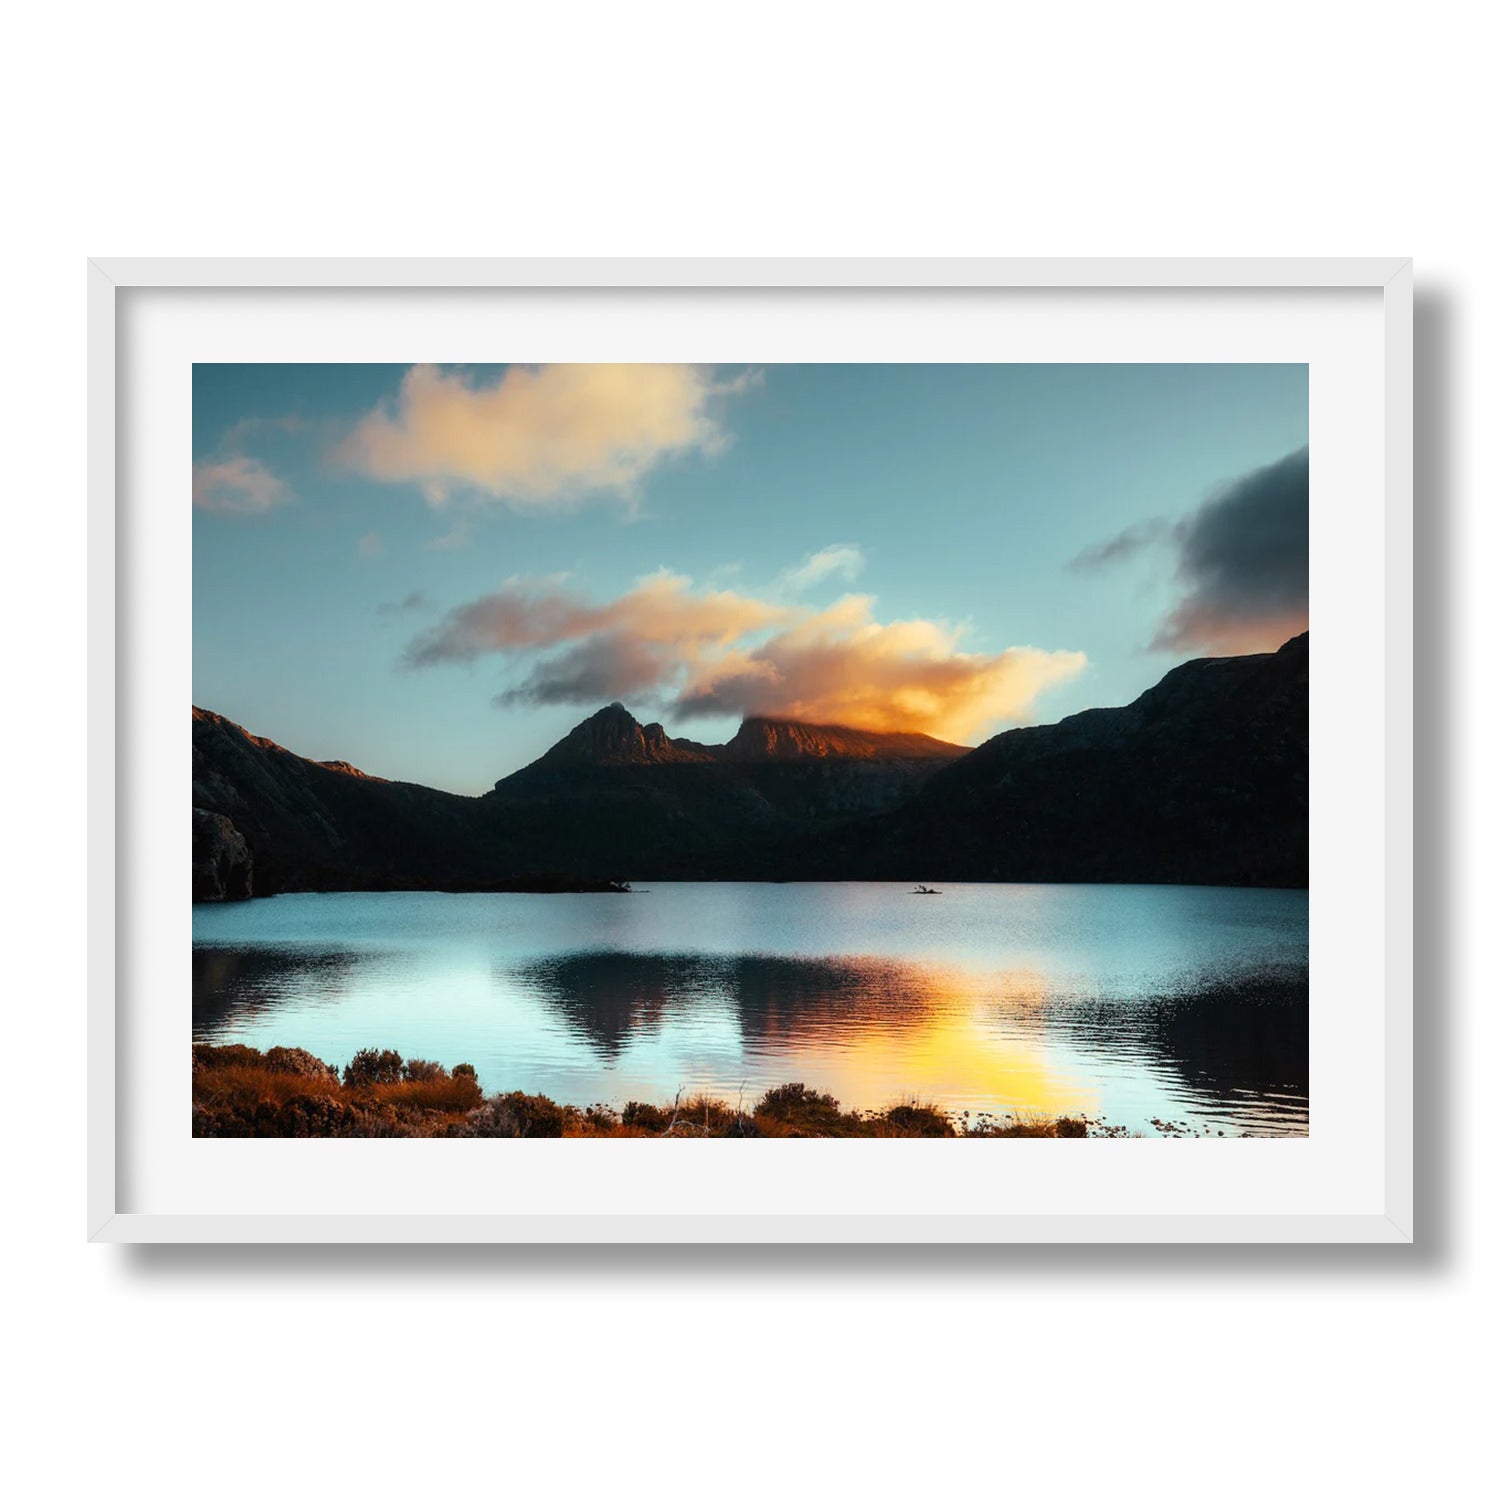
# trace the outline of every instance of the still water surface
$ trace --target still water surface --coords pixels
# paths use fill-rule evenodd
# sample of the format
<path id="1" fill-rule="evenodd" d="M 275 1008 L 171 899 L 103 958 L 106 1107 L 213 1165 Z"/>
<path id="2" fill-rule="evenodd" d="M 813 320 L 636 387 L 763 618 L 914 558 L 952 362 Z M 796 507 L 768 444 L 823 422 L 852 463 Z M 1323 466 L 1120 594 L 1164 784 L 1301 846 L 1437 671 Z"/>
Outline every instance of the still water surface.
<path id="1" fill-rule="evenodd" d="M 521 1089 L 573 1104 L 670 1101 L 680 1088 L 752 1101 L 771 1084 L 799 1080 L 832 1093 L 847 1107 L 876 1108 L 913 1096 L 959 1111 L 1077 1113 L 1152 1135 L 1158 1119 L 1212 1134 L 1299 1134 L 1307 1132 L 1307 892 L 1188 887 L 955 885 L 930 898 L 884 884 L 660 884 L 632 895 L 303 894 L 193 909 L 194 1040 L 303 1047 L 340 1066 L 361 1046 L 393 1047 L 405 1056 L 475 1064 L 485 1091 Z"/>

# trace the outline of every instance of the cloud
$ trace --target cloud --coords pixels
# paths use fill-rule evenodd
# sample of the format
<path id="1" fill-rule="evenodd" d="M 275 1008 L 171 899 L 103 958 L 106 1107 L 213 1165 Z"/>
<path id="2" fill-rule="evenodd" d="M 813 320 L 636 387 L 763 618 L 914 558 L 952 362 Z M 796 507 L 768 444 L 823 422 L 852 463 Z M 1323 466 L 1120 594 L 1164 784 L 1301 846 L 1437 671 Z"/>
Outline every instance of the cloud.
<path id="1" fill-rule="evenodd" d="M 248 416 L 238 420 L 225 429 L 218 444 L 221 451 L 238 451 L 255 439 L 259 439 L 268 434 L 288 436 L 295 436 L 306 432 L 311 424 L 306 419 L 294 414 L 276 416 Z"/>
<path id="2" fill-rule="evenodd" d="M 873 617 L 873 599 L 853 594 L 826 610 L 799 621 L 752 649 L 735 652 L 696 671 L 674 705 L 679 718 L 723 714 L 780 717 L 870 729 L 916 731 L 964 743 L 993 724 L 1028 717 L 1039 693 L 1076 675 L 1087 663 L 1083 653 L 1016 647 L 994 654 L 961 652 L 957 630 L 923 619 L 879 624 Z"/>
<path id="3" fill-rule="evenodd" d="M 1162 650 L 1205 649 L 1233 654 L 1271 650 L 1308 628 L 1309 576 L 1309 449 L 1305 446 L 1285 458 L 1240 477 L 1177 526 L 1178 576 L 1188 591 L 1158 630 L 1152 647 Z"/>
<path id="4" fill-rule="evenodd" d="M 192 497 L 194 507 L 209 512 L 240 515 L 260 514 L 289 501 L 292 497 L 285 484 L 258 460 L 240 455 L 195 463 L 193 468 Z"/>
<path id="5" fill-rule="evenodd" d="M 728 591 L 692 591 L 689 579 L 662 570 L 640 581 L 634 589 L 605 605 L 595 605 L 565 590 L 560 579 L 513 578 L 498 591 L 452 610 L 436 627 L 419 635 L 407 648 L 406 663 L 418 667 L 446 661 L 472 661 L 485 654 L 532 650 L 591 637 L 619 635 L 633 639 L 664 658 L 663 679 L 680 656 L 724 646 L 787 615 L 784 608 Z"/>
<path id="6" fill-rule="evenodd" d="M 834 576 L 850 582 L 863 571 L 866 561 L 862 550 L 855 544 L 833 544 L 809 555 L 798 565 L 783 572 L 777 581 L 784 590 L 799 592 L 814 586 Z"/>
<path id="7" fill-rule="evenodd" d="M 534 667 L 523 683 L 496 696 L 497 706 L 568 704 L 594 704 L 615 699 L 653 697 L 675 670 L 669 653 L 622 630 L 593 636 Z"/>
<path id="8" fill-rule="evenodd" d="M 424 611 L 430 607 L 427 597 L 422 591 L 413 591 L 399 601 L 383 602 L 377 606 L 377 613 L 384 616 L 401 615 Z"/>
<path id="9" fill-rule="evenodd" d="M 970 740 L 998 722 L 1025 718 L 1042 690 L 1077 674 L 1085 664 L 1083 653 L 1018 647 L 992 654 L 960 650 L 960 631 L 929 619 L 878 623 L 872 597 L 853 594 L 820 611 L 732 592 L 694 589 L 688 579 L 663 570 L 611 602 L 595 605 L 568 589 L 562 579 L 511 579 L 497 592 L 459 607 L 411 641 L 404 660 L 410 668 L 476 660 L 489 654 L 530 663 L 524 679 L 495 698 L 500 705 L 569 703 L 590 707 L 612 698 L 649 700 L 677 719 L 729 714 L 793 718 L 869 729 L 918 731 L 956 740 Z"/>
<path id="10" fill-rule="evenodd" d="M 1169 538 L 1173 530 L 1171 523 L 1162 517 L 1155 517 L 1127 528 L 1108 540 L 1083 549 L 1067 564 L 1070 570 L 1083 572 L 1094 571 L 1128 559 L 1151 546 Z"/>
<path id="11" fill-rule="evenodd" d="M 1153 650 L 1242 654 L 1274 649 L 1308 628 L 1309 572 L 1309 449 L 1304 447 L 1273 463 L 1250 471 L 1224 486 L 1190 515 L 1173 523 L 1158 517 L 1131 526 L 1105 542 L 1083 549 L 1067 566 L 1076 571 L 1093 571 L 1124 561 L 1153 546 L 1164 545 L 1176 553 L 1175 576 L 1185 592 L 1158 629 L 1151 643 Z"/>
<path id="12" fill-rule="evenodd" d="M 336 460 L 378 481 L 415 483 L 431 504 L 442 505 L 457 491 L 522 509 L 541 510 L 570 504 L 590 495 L 607 495 L 632 503 L 640 480 L 665 459 L 688 452 L 717 453 L 728 440 L 715 415 L 719 403 L 756 383 L 749 373 L 719 384 L 708 367 L 676 364 L 512 366 L 496 381 L 483 385 L 466 372 L 419 364 L 406 371 L 396 400 L 366 415 L 336 449 Z"/>

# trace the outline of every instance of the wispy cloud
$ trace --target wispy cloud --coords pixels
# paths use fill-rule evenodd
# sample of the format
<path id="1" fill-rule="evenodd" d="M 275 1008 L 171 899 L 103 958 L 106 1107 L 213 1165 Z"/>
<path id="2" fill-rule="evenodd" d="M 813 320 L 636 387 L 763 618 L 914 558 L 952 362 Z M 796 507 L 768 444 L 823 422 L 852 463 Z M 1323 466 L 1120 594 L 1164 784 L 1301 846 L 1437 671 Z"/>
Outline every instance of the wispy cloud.
<path id="1" fill-rule="evenodd" d="M 797 565 L 784 571 L 778 578 L 779 587 L 791 592 L 803 592 L 833 577 L 851 582 L 862 573 L 867 563 L 861 548 L 853 544 L 833 544 L 807 556 Z"/>
<path id="2" fill-rule="evenodd" d="M 294 497 L 287 484 L 263 459 L 246 450 L 261 447 L 266 439 L 294 437 L 304 432 L 309 424 L 297 415 L 251 416 L 241 418 L 224 429 L 212 451 L 194 462 L 192 496 L 196 509 L 226 515 L 243 516 L 261 514 L 292 501 Z"/>
<path id="3" fill-rule="evenodd" d="M 645 700 L 681 720 L 711 715 L 765 715 L 883 730 L 913 730 L 955 740 L 971 739 L 995 724 L 1027 717 L 1041 691 L 1076 674 L 1085 664 L 1083 653 L 1018 647 L 995 653 L 963 651 L 960 631 L 934 620 L 877 621 L 871 596 L 853 594 L 822 610 L 736 592 L 696 589 L 686 577 L 661 571 L 607 604 L 592 603 L 555 579 L 514 578 L 494 593 L 459 607 L 410 642 L 404 659 L 411 668 L 475 660 L 488 655 L 527 664 L 526 676 L 495 699 L 500 705 L 569 703 L 591 706 L 610 698 Z"/>
<path id="4" fill-rule="evenodd" d="M 423 591 L 413 591 L 398 601 L 383 602 L 377 606 L 377 613 L 383 616 L 394 616 L 411 614 L 429 609 L 432 605 Z"/>
<path id="5" fill-rule="evenodd" d="M 686 453 L 714 454 L 728 442 L 717 413 L 723 399 L 741 393 L 755 382 L 749 373 L 721 383 L 709 367 L 675 364 L 562 364 L 534 367 L 512 366 L 497 380 L 483 385 L 467 371 L 418 364 L 406 372 L 396 399 L 367 414 L 335 449 L 336 460 L 373 480 L 416 485 L 431 504 L 441 505 L 457 492 L 532 511 L 573 504 L 594 495 L 632 504 L 641 478 L 665 460 Z"/>
<path id="6" fill-rule="evenodd" d="M 228 427 L 221 436 L 219 444 L 221 451 L 238 451 L 252 440 L 271 434 L 290 436 L 300 435 L 308 430 L 310 423 L 304 418 L 294 414 L 272 416 L 249 416 L 239 419 Z"/>
<path id="7" fill-rule="evenodd" d="M 1095 571 L 1126 560 L 1149 548 L 1170 538 L 1173 532 L 1172 523 L 1163 517 L 1155 517 L 1126 528 L 1110 539 L 1083 549 L 1067 564 L 1071 570 L 1082 572 Z"/>
<path id="8" fill-rule="evenodd" d="M 192 497 L 194 507 L 209 512 L 232 515 L 261 514 L 289 501 L 291 495 L 285 484 L 260 461 L 243 455 L 234 455 L 215 460 L 200 461 L 193 466 Z"/>

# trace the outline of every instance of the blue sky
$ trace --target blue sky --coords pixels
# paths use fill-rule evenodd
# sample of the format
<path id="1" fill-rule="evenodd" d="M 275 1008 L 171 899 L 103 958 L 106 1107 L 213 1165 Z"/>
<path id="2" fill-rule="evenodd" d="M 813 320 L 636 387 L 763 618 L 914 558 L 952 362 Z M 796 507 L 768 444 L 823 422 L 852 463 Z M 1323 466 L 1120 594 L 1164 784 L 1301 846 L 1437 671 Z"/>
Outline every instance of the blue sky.
<path id="1" fill-rule="evenodd" d="M 475 793 L 531 759 L 611 697 L 698 740 L 724 740 L 746 711 L 927 731 L 972 744 L 1013 722 L 1047 722 L 1087 706 L 1126 702 L 1188 656 L 1272 647 L 1306 622 L 1306 469 L 1284 466 L 1309 442 L 1305 365 L 1075 366 L 476 367 L 201 365 L 194 368 L 194 701 L 310 757 L 348 759 L 371 773 Z"/>

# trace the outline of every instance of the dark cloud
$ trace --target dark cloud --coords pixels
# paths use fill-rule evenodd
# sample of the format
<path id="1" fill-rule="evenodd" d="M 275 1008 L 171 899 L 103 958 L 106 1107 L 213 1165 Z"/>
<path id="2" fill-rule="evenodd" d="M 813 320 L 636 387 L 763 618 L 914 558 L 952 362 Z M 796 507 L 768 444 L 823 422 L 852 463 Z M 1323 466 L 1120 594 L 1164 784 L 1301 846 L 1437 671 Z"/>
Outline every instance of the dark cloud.
<path id="1" fill-rule="evenodd" d="M 410 667 L 424 667 L 446 662 L 470 662 L 486 654 L 538 648 L 577 637 L 605 623 L 603 612 L 561 591 L 552 580 L 541 579 L 513 579 L 496 592 L 450 610 L 441 622 L 412 639 L 406 650 L 403 663 Z"/>
<path id="2" fill-rule="evenodd" d="M 1178 575 L 1187 593 L 1157 631 L 1152 647 L 1163 650 L 1206 649 L 1233 653 L 1273 649 L 1307 628 L 1309 585 L 1309 450 L 1305 447 L 1274 463 L 1239 477 L 1177 526 Z"/>
<path id="3" fill-rule="evenodd" d="M 1274 463 L 1252 471 L 1227 484 L 1190 515 L 1174 523 L 1158 517 L 1135 524 L 1107 540 L 1084 549 L 1067 564 L 1073 571 L 1090 572 L 1121 563 L 1158 544 L 1176 552 L 1176 576 L 1185 593 L 1152 638 L 1152 649 L 1166 651 L 1199 650 L 1235 654 L 1273 649 L 1308 627 L 1309 451 L 1305 446 Z"/>
<path id="4" fill-rule="evenodd" d="M 621 632 L 594 636 L 561 653 L 536 664 L 523 682 L 494 698 L 496 706 L 571 704 L 590 705 L 616 698 L 640 698 L 659 688 L 676 674 L 678 663 L 658 648 Z"/>

